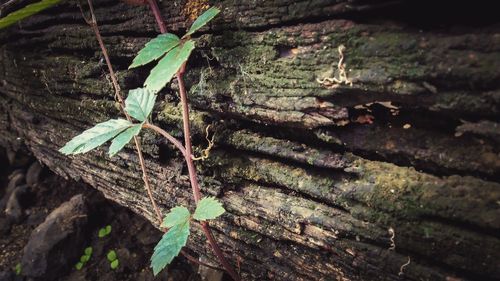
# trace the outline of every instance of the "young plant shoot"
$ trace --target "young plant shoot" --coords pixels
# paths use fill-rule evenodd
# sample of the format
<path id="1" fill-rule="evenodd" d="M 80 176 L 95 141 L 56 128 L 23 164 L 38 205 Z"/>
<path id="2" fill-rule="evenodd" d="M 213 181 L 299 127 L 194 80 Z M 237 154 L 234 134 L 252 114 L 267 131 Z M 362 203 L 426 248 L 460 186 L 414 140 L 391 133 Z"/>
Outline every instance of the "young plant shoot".
<path id="1" fill-rule="evenodd" d="M 189 37 L 214 18 L 220 11 L 216 8 L 212 7 L 196 19 L 186 34 L 182 38 L 170 33 L 164 33 L 148 42 L 135 58 L 129 68 L 135 68 L 159 60 L 157 64 L 151 71 L 142 88 L 130 90 L 125 102 L 124 110 L 127 119 L 112 119 L 98 124 L 75 137 L 59 150 L 66 155 L 84 153 L 100 146 L 111 140 L 109 150 L 109 156 L 114 156 L 130 142 L 132 138 L 140 134 L 142 128 L 152 129 L 164 136 L 181 150 L 185 157 L 187 162 L 192 165 L 190 152 L 178 142 L 160 128 L 155 126 L 150 123 L 151 116 L 158 92 L 165 87 L 186 63 L 195 47 L 195 41 Z M 162 226 L 169 229 L 156 246 L 151 261 L 151 266 L 155 275 L 165 268 L 181 251 L 186 244 L 190 231 L 190 223 L 194 220 L 198 221 L 204 228 L 209 229 L 205 221 L 217 218 L 225 212 L 220 202 L 212 197 L 207 197 L 200 200 L 199 189 L 196 179 L 194 179 L 196 184 L 194 196 L 197 205 L 193 216 L 186 207 L 181 206 L 173 207 L 163 220 Z M 222 264 L 227 268 L 227 263 L 224 259 L 209 232 L 204 231 Z M 230 270 L 230 274 L 236 280 L 240 280 L 234 272 Z M 113 259 L 116 263 L 114 269 L 118 266 L 117 259 Z"/>

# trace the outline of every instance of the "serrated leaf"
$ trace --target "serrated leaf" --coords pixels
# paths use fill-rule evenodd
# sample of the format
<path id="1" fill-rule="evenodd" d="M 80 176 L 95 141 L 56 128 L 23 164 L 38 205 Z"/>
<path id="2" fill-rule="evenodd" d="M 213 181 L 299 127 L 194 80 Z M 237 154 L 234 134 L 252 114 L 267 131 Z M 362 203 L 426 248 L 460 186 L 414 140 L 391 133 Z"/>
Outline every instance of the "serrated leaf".
<path id="1" fill-rule="evenodd" d="M 156 246 L 153 254 L 151 258 L 151 266 L 153 270 L 154 275 L 156 275 L 169 264 L 178 255 L 181 250 L 186 244 L 189 234 L 189 220 L 184 223 L 175 225 L 165 234 L 163 236 L 159 243 Z"/>
<path id="2" fill-rule="evenodd" d="M 179 224 L 182 224 L 189 220 L 190 214 L 189 210 L 185 207 L 179 206 L 171 209 L 170 211 L 165 217 L 162 224 L 163 227 L 171 228 L 172 227 Z"/>
<path id="3" fill-rule="evenodd" d="M 122 132 L 112 140 L 112 142 L 109 148 L 109 156 L 111 157 L 113 156 L 122 149 L 125 145 L 129 143 L 132 138 L 137 135 L 138 135 L 142 128 L 142 123 L 140 124 L 136 124 L 131 127 L 130 127 Z"/>
<path id="4" fill-rule="evenodd" d="M 138 88 L 129 91 L 129 95 L 127 97 L 125 101 L 125 110 L 129 115 L 138 120 L 142 122 L 147 120 L 154 106 L 157 95 L 147 89 L 143 88 Z"/>
<path id="5" fill-rule="evenodd" d="M 62 153 L 67 155 L 71 154 L 75 154 L 84 153 L 89 151 L 103 144 L 131 126 L 134 125 L 127 120 L 121 119 L 112 119 L 98 124 L 75 137 L 59 150 Z"/>
<path id="6" fill-rule="evenodd" d="M 220 201 L 219 201 L 213 197 L 206 197 L 204 198 L 198 202 L 197 207 L 193 216 L 193 218 L 199 221 L 204 221 L 210 219 L 214 219 L 223 214 L 225 211 Z"/>
<path id="7" fill-rule="evenodd" d="M 215 17 L 220 11 L 217 7 L 212 7 L 206 11 L 201 15 L 197 18 L 188 31 L 184 36 L 184 37 L 188 36 L 192 34 L 205 25 Z"/>
<path id="8" fill-rule="evenodd" d="M 140 50 L 138 54 L 134 59 L 132 63 L 129 67 L 129 69 L 139 66 L 144 65 L 150 62 L 159 58 L 172 49 L 180 43 L 180 39 L 175 35 L 170 33 L 161 34 L 147 43 L 144 48 Z"/>
<path id="9" fill-rule="evenodd" d="M 0 19 L 0 29 L 7 27 L 25 18 L 37 13 L 54 5 L 62 1 L 63 0 L 44 0 L 39 2 L 28 5 L 19 10 L 15 11 Z"/>
<path id="10" fill-rule="evenodd" d="M 188 60 L 190 54 L 195 47 L 194 41 L 188 39 L 184 44 L 177 46 L 167 53 L 151 71 L 144 84 L 146 88 L 155 93 L 160 91 L 172 78 L 180 68 L 184 62 Z"/>

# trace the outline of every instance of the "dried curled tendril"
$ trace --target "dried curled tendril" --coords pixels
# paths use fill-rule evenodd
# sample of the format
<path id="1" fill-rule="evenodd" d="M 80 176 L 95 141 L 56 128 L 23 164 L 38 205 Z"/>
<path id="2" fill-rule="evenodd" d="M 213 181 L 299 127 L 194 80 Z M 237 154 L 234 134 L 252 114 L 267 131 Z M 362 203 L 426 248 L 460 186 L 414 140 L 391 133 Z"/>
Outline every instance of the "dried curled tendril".
<path id="1" fill-rule="evenodd" d="M 191 156 L 192 159 L 196 161 L 200 160 L 204 160 L 208 158 L 211 150 L 214 144 L 215 133 L 210 140 L 209 138 L 209 129 L 211 125 L 208 125 L 206 128 L 206 139 L 208 143 L 208 147 L 202 151 L 202 155 L 200 157 L 196 157 L 192 155 Z"/>
<path id="2" fill-rule="evenodd" d="M 389 248 L 389 250 L 395 250 L 396 247 L 394 239 L 395 237 L 395 232 L 393 228 L 391 226 L 388 230 L 389 234 L 391 235 L 390 240 L 391 244 Z"/>
<path id="3" fill-rule="evenodd" d="M 405 268 L 405 267 L 409 265 L 411 261 L 410 257 L 408 255 L 408 260 L 405 264 L 401 265 L 400 270 L 398 274 L 398 276 L 400 276 L 404 274 L 404 272 L 403 272 Z"/>
<path id="4" fill-rule="evenodd" d="M 353 83 L 348 77 L 347 79 L 347 74 L 345 69 L 344 56 L 343 52 L 347 49 L 344 45 L 340 45 L 338 48 L 339 55 L 339 59 L 337 67 L 339 72 L 339 76 L 338 78 L 334 77 L 330 78 L 328 77 L 321 79 L 317 78 L 316 81 L 322 85 L 328 87 L 333 88 L 344 83 L 344 84 L 348 85 L 352 87 Z"/>

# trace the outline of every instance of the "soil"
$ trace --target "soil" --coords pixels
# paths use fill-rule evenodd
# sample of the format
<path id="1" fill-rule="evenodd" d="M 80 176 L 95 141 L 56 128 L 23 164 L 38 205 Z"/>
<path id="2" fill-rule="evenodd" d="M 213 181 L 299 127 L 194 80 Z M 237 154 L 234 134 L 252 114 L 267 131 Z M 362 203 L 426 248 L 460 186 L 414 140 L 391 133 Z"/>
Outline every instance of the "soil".
<path id="1" fill-rule="evenodd" d="M 12 277 L 5 280 L 28 280 L 22 276 L 22 267 L 20 274 L 15 274 L 15 267 L 21 260 L 23 253 L 23 249 L 30 237 L 31 233 L 46 217 L 53 210 L 76 194 L 83 194 L 88 204 L 88 224 L 85 235 L 89 239 L 84 248 L 66 249 L 70 251 L 76 251 L 83 255 L 85 247 L 92 247 L 93 252 L 89 261 L 79 271 L 75 267 L 79 260 L 68 261 L 65 270 L 61 271 L 57 280 L 135 280 L 173 280 L 177 281 L 190 280 L 201 280 L 194 267 L 182 258 L 176 259 L 168 269 L 161 273 L 155 279 L 149 266 L 149 259 L 156 243 L 160 240 L 162 233 L 153 227 L 150 223 L 140 216 L 104 198 L 99 192 L 84 184 L 66 180 L 52 173 L 44 168 L 35 185 L 29 188 L 29 192 L 21 198 L 20 202 L 25 215 L 20 223 L 14 223 L 8 219 L 2 209 L 0 215 L 0 273 Z M 12 164 L 7 160 L 6 154 L 0 147 L 0 199 L 5 195 L 9 177 L 17 170 L 25 172 L 34 160 L 22 154 L 25 160 Z M 112 270 L 105 254 L 114 249 L 120 262 L 118 268 Z M 98 238 L 99 229 L 109 225 L 113 228 L 107 237 Z M 5 278 L 0 274 L 1 281 Z"/>

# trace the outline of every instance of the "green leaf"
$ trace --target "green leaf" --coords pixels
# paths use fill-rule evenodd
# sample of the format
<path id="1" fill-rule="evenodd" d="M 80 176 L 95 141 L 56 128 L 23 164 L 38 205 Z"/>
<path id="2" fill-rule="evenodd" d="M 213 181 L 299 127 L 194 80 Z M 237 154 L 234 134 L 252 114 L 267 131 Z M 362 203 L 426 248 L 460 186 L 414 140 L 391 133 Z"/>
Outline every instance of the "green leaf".
<path id="1" fill-rule="evenodd" d="M 86 255 L 82 255 L 80 259 L 80 262 L 84 264 L 89 261 L 90 257 L 91 256 Z"/>
<path id="2" fill-rule="evenodd" d="M 144 84 L 146 88 L 155 93 L 160 91 L 172 78 L 180 68 L 184 62 L 188 60 L 190 54 L 195 47 L 194 41 L 188 39 L 184 44 L 177 46 L 164 56 L 159 62 L 151 71 Z"/>
<path id="3" fill-rule="evenodd" d="M 180 43 L 180 39 L 175 35 L 170 33 L 165 33 L 167 34 L 162 34 L 153 39 L 147 43 L 144 48 L 140 50 L 138 54 L 134 59 L 132 63 L 129 67 L 129 69 L 146 64 L 161 57 L 163 55 L 169 51 Z"/>
<path id="4" fill-rule="evenodd" d="M 184 37 L 188 36 L 192 34 L 205 25 L 215 17 L 220 11 L 217 7 L 212 7 L 206 11 L 201 15 L 197 18 L 188 31 L 184 36 Z"/>
<path id="5" fill-rule="evenodd" d="M 117 256 L 115 251 L 114 250 L 110 250 L 107 255 L 107 259 L 111 262 L 117 259 Z"/>
<path id="6" fill-rule="evenodd" d="M 185 246 L 189 235 L 189 220 L 184 223 L 175 225 L 165 234 L 163 236 L 159 243 L 156 246 L 152 257 L 151 258 L 151 266 L 153 270 L 154 275 L 156 275 L 169 264 L 170 264 L 174 257 L 176 257 L 184 246 Z"/>
<path id="7" fill-rule="evenodd" d="M 164 220 L 161 226 L 165 227 L 170 228 L 176 225 L 182 224 L 189 220 L 190 214 L 189 210 L 185 207 L 179 206 L 171 209 L 169 213 L 166 215 Z"/>
<path id="8" fill-rule="evenodd" d="M 137 135 L 138 135 L 142 128 L 142 123 L 140 124 L 136 124 L 122 132 L 116 137 L 113 140 L 109 148 L 109 156 L 111 157 L 113 156 L 122 149 L 125 145 L 129 143 L 132 138 Z"/>
<path id="9" fill-rule="evenodd" d="M 225 212 L 225 210 L 222 206 L 222 205 L 218 200 L 213 197 L 206 197 L 201 200 L 198 203 L 197 207 L 193 216 L 193 218 L 200 221 L 204 221 L 210 219 L 214 219 L 221 215 Z"/>
<path id="10" fill-rule="evenodd" d="M 37 13 L 54 5 L 62 1 L 63 0 L 44 0 L 39 2 L 28 5 L 19 10 L 15 11 L 0 19 L 0 29 L 4 28 L 13 24 L 25 18 Z"/>
<path id="11" fill-rule="evenodd" d="M 105 229 L 105 234 L 108 235 L 111 233 L 112 229 L 111 225 L 105 225 L 107 226 L 103 229 Z"/>
<path id="12" fill-rule="evenodd" d="M 85 255 L 90 256 L 91 256 L 91 255 L 93 251 L 92 247 L 86 247 L 84 251 Z"/>
<path id="13" fill-rule="evenodd" d="M 81 270 L 83 267 L 83 263 L 82 262 L 78 262 L 75 266 L 75 267 L 77 270 Z"/>
<path id="14" fill-rule="evenodd" d="M 152 110 L 154 106 L 156 98 L 156 94 L 152 92 L 145 88 L 138 88 L 129 91 L 129 94 L 125 101 L 125 110 L 129 115 L 138 120 L 143 122 L 146 121 Z"/>
<path id="15" fill-rule="evenodd" d="M 126 120 L 122 119 L 113 119 L 98 124 L 92 128 L 85 131 L 79 135 L 75 137 L 59 150 L 62 153 L 67 155 L 70 154 L 75 154 L 84 153 L 89 151 L 101 145 L 129 127 L 133 125 L 133 124 Z"/>
<path id="16" fill-rule="evenodd" d="M 117 268 L 119 265 L 119 260 L 117 259 L 113 261 L 110 263 L 111 270 L 112 268 L 113 270 Z"/>

